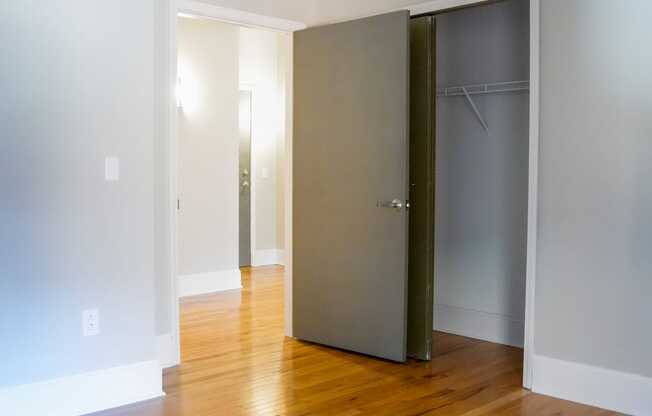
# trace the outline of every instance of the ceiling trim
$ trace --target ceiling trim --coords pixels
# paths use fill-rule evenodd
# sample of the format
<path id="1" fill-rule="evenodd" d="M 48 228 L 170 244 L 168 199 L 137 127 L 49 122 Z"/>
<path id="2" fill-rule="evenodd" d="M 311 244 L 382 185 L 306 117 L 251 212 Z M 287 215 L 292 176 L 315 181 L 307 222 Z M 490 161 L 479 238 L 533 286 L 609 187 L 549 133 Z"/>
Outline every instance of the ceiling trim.
<path id="1" fill-rule="evenodd" d="M 283 32 L 291 32 L 304 29 L 308 26 L 305 23 L 296 21 L 273 17 L 240 10 L 217 6 L 198 1 L 188 0 L 179 0 L 177 6 L 179 13 L 194 16 L 208 18 L 228 23 Z"/>

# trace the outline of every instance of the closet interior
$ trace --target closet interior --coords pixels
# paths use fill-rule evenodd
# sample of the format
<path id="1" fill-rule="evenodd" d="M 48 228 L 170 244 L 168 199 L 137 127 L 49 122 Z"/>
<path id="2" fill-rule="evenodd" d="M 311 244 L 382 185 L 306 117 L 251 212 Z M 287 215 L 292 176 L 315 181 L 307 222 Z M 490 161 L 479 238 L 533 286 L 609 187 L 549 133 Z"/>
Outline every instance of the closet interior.
<path id="1" fill-rule="evenodd" d="M 523 347 L 524 333 L 528 184 L 529 92 L 529 2 L 525 0 L 505 0 L 430 15 L 416 16 L 411 21 L 411 147 L 423 149 L 432 148 L 432 153 L 412 153 L 411 164 L 424 164 L 423 159 L 432 157 L 434 209 L 434 288 L 433 325 L 435 330 L 519 347 Z"/>

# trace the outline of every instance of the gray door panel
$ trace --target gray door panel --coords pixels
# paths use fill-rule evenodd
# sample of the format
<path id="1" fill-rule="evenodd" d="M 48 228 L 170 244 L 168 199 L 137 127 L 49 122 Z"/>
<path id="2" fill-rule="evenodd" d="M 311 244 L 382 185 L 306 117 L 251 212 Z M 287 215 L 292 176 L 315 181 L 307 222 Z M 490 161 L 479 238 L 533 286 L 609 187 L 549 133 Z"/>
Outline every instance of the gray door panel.
<path id="1" fill-rule="evenodd" d="M 296 338 L 397 361 L 404 361 L 406 356 L 407 276 L 407 211 L 377 206 L 379 202 L 398 200 L 404 203 L 408 194 L 409 13 L 404 11 L 354 21 L 308 29 L 294 34 L 294 77 L 293 206 L 293 330 Z"/>
<path id="2" fill-rule="evenodd" d="M 240 91 L 239 112 L 239 218 L 239 261 L 240 267 L 251 265 L 251 183 L 252 178 L 251 171 L 251 133 L 252 111 L 252 95 L 250 91 Z"/>

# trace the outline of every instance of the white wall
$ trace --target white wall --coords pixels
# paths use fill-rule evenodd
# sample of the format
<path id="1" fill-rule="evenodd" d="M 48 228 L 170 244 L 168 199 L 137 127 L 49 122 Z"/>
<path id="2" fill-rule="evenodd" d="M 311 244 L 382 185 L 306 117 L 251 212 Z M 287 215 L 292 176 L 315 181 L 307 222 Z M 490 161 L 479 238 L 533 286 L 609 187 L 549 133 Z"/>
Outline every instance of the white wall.
<path id="1" fill-rule="evenodd" d="M 181 209 L 178 216 L 179 274 L 183 276 L 227 270 L 238 270 L 238 48 L 238 27 L 206 19 L 178 18 L 178 46 L 179 72 L 182 84 L 183 108 L 179 113 L 179 195 L 181 199 Z"/>
<path id="2" fill-rule="evenodd" d="M 254 252 L 264 250 L 283 250 L 283 203 L 282 199 L 284 183 L 282 164 L 284 160 L 283 87 L 279 81 L 283 75 L 283 64 L 279 59 L 284 36 L 275 32 L 245 28 L 240 28 L 240 84 L 252 87 L 252 130 L 253 206 L 252 225 L 255 229 L 255 240 L 251 242 Z"/>
<path id="3" fill-rule="evenodd" d="M 172 288 L 171 284 L 172 270 L 171 251 L 173 241 L 170 232 L 171 203 L 172 199 L 169 174 L 170 170 L 170 117 L 177 112 L 175 95 L 176 81 L 172 74 L 171 63 L 176 61 L 176 54 L 172 53 L 169 43 L 169 38 L 172 24 L 169 7 L 170 0 L 158 0 L 154 22 L 154 54 L 156 70 L 154 74 L 155 89 L 154 117 L 155 139 L 153 145 L 154 161 L 154 264 L 156 295 L 156 335 L 171 334 L 173 318 L 169 303 L 172 298 Z"/>
<path id="4" fill-rule="evenodd" d="M 52 379 L 156 359 L 154 342 L 155 310 L 153 243 L 154 35 L 155 3 L 151 0 L 137 2 L 88 0 L 61 2 L 20 1 L 0 5 L 0 48 L 3 52 L 0 69 L 0 187 L 3 197 L 0 209 L 0 351 L 0 388 Z M 82 338 L 82 310 L 93 306 L 100 309 L 100 336 Z M 122 177 L 117 183 L 104 181 L 105 156 L 119 157 Z M 20 414 L 24 409 L 2 409 L 10 414 Z M 75 399 L 72 394 L 61 401 Z"/>
<path id="5" fill-rule="evenodd" d="M 652 51 L 646 41 L 652 37 L 652 2 L 641 0 L 614 3 L 606 0 L 541 1 L 541 128 L 539 161 L 538 230 L 536 276 L 533 389 L 538 392 L 616 410 L 627 414 L 652 415 L 652 334 L 650 328 L 652 281 L 652 261 L 649 253 L 652 242 L 652 164 L 652 100 L 648 92 L 652 90 Z"/>
<path id="6" fill-rule="evenodd" d="M 619 3 L 618 7 L 606 0 L 542 1 L 541 82 L 541 139 L 539 185 L 539 222 L 537 264 L 535 347 L 537 354 L 652 377 L 652 332 L 650 328 L 652 281 L 652 222 L 649 217 L 652 210 L 652 99 L 649 93 L 652 89 L 652 52 L 645 39 L 652 39 L 652 2 L 635 0 Z"/>
<path id="7" fill-rule="evenodd" d="M 285 238 L 286 226 L 286 205 L 287 163 L 286 149 L 288 138 L 287 123 L 290 116 L 287 111 L 288 102 L 290 98 L 287 95 L 287 91 L 292 89 L 288 87 L 292 63 L 291 58 L 290 37 L 293 35 L 285 33 L 278 36 L 278 87 L 279 95 L 278 100 L 280 112 L 280 117 L 279 134 L 277 142 L 277 193 L 276 197 L 277 201 L 277 248 L 286 252 Z M 284 255 L 284 263 L 287 257 Z"/>
<path id="8" fill-rule="evenodd" d="M 238 224 L 238 91 L 241 84 L 253 87 L 252 117 L 253 207 L 252 217 L 255 234 L 252 244 L 255 263 L 270 263 L 264 257 L 283 248 L 279 245 L 278 224 L 284 213 L 279 209 L 278 194 L 284 183 L 278 171 L 281 116 L 280 110 L 278 46 L 280 33 L 244 28 L 205 19 L 179 18 L 179 66 L 183 95 L 183 110 L 179 114 L 179 194 L 182 202 L 179 217 L 179 275 L 187 277 L 199 274 L 213 273 L 210 279 L 223 279 L 217 272 L 238 270 Z M 212 288 L 233 288 L 229 285 Z"/>
<path id="9" fill-rule="evenodd" d="M 525 273 L 528 176 L 528 108 L 529 96 L 526 92 L 473 96 L 474 100 L 489 127 L 489 136 L 484 130 L 465 97 L 439 98 L 437 102 L 436 229 L 435 279 L 436 283 L 434 320 L 436 329 L 507 344 L 522 346 L 524 329 Z M 437 16 L 437 87 L 442 87 L 529 79 L 529 9 L 527 0 L 509 0 L 491 5 L 462 10 Z"/>

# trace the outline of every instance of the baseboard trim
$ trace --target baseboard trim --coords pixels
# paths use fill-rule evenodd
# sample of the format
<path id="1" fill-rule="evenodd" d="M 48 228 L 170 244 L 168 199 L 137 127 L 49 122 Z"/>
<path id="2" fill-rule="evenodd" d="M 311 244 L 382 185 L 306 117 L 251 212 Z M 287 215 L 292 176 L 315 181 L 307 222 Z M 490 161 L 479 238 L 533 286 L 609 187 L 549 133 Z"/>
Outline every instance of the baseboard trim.
<path id="1" fill-rule="evenodd" d="M 158 361 L 150 361 L 36 383 L 9 388 L 0 390 L 0 408 L 3 414 L 18 416 L 78 416 L 123 406 L 163 396 L 161 368 Z"/>
<path id="2" fill-rule="evenodd" d="M 533 391 L 537 393 L 631 415 L 652 415 L 652 379 L 638 375 L 611 370 L 573 362 L 560 360 L 538 355 L 534 355 L 533 360 Z"/>
<path id="3" fill-rule="evenodd" d="M 460 307 L 441 304 L 435 305 L 434 316 L 434 330 L 481 340 L 522 348 L 524 340 L 524 321 L 516 319 L 510 316 L 503 315 L 468 309 Z"/>
<path id="4" fill-rule="evenodd" d="M 182 275 L 178 277 L 178 294 L 179 298 L 200 295 L 229 290 L 242 289 L 241 277 L 241 273 L 239 269 L 227 270 L 189 275 Z"/>
<path id="5" fill-rule="evenodd" d="M 257 267 L 269 265 L 285 265 L 285 250 L 271 249 L 269 250 L 255 250 L 252 254 L 252 266 Z"/>
<path id="6" fill-rule="evenodd" d="M 175 339 L 172 333 L 157 336 L 157 351 L 159 359 L 159 362 L 162 368 L 165 369 L 178 365 L 180 362 L 179 358 L 176 352 Z"/>

